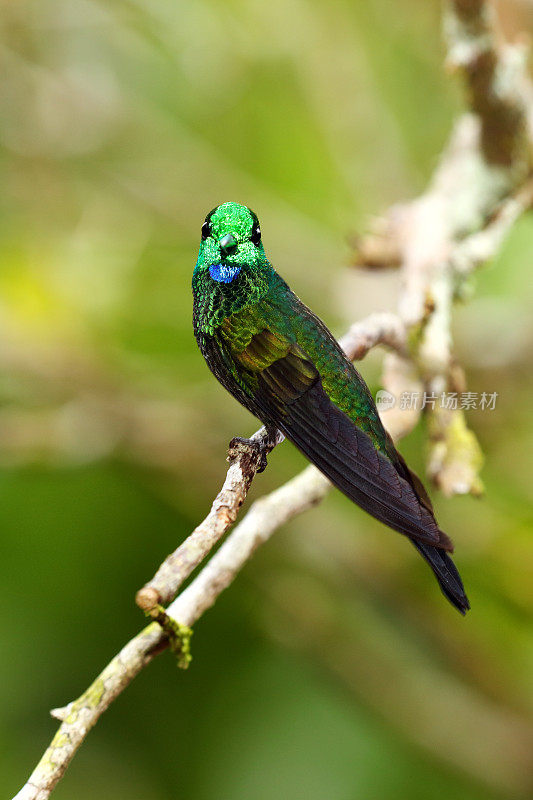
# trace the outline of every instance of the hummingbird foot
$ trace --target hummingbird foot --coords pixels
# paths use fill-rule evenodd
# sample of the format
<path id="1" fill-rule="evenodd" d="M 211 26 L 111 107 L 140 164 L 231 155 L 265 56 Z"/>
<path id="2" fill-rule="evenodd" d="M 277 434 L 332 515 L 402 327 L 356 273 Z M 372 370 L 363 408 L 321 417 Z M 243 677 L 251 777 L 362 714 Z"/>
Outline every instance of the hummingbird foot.
<path id="1" fill-rule="evenodd" d="M 229 442 L 228 458 L 231 459 L 246 452 L 256 457 L 258 465 L 256 472 L 259 473 L 263 472 L 267 466 L 267 457 L 274 447 L 284 439 L 283 434 L 275 428 L 264 427 L 250 438 L 239 437 L 235 437 Z"/>

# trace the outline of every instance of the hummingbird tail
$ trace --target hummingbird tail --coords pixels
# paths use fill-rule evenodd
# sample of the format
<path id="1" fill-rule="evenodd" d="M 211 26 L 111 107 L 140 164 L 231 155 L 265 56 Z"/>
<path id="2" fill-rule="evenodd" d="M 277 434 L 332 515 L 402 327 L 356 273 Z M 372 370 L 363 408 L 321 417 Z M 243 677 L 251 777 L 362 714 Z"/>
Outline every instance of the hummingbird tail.
<path id="1" fill-rule="evenodd" d="M 453 605 L 464 615 L 470 606 L 460 575 L 452 559 L 444 550 L 434 547 L 413 539 L 410 540 L 427 562 L 433 571 L 439 583 L 442 592 Z"/>

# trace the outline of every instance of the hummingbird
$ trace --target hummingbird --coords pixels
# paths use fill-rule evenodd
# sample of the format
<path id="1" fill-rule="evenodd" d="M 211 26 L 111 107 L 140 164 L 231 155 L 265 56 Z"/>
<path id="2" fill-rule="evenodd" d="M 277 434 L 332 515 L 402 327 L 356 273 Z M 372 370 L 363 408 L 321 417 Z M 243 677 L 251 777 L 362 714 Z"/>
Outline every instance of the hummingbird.
<path id="1" fill-rule="evenodd" d="M 258 217 L 247 206 L 227 201 L 210 211 L 202 225 L 199 254 L 192 277 L 194 335 L 208 366 L 225 389 L 264 424 L 270 442 L 281 432 L 344 494 L 372 516 L 408 538 L 433 570 L 444 596 L 464 615 L 470 606 L 459 574 L 449 554 L 453 550 L 452 542 L 438 526 L 430 500 L 419 478 L 410 470 L 382 423 L 369 388 L 322 320 L 301 301 L 272 266 L 265 254 Z"/>

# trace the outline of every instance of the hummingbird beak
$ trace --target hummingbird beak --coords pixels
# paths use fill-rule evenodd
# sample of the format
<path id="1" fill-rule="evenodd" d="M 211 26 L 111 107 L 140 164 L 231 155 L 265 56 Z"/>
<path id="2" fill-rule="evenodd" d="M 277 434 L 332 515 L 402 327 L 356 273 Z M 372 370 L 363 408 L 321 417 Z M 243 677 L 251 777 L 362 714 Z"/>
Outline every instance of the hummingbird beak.
<path id="1" fill-rule="evenodd" d="M 238 242 L 236 237 L 232 233 L 228 233 L 219 240 L 219 244 L 220 250 L 222 257 L 226 257 L 235 253 L 238 246 Z"/>

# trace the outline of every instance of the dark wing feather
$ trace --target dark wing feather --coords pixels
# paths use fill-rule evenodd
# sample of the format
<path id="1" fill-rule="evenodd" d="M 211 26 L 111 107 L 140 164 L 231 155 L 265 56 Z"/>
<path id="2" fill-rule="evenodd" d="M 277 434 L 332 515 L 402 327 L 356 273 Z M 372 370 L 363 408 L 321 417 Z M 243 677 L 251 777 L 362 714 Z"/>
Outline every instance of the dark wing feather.
<path id="1" fill-rule="evenodd" d="M 275 422 L 282 431 L 339 489 L 366 511 L 397 531 L 428 544 L 451 550 L 452 544 L 435 522 L 434 516 L 420 500 L 415 490 L 405 475 L 401 474 L 388 457 L 375 448 L 370 436 L 356 426 L 352 420 L 331 401 L 323 388 L 319 375 L 309 362 L 293 353 L 274 362 L 259 374 L 259 385 L 254 400 Z"/>
<path id="2" fill-rule="evenodd" d="M 375 448 L 369 436 L 358 428 L 329 398 L 323 388 L 318 374 L 305 386 L 309 369 L 306 364 L 305 376 L 299 368 L 293 355 L 275 362 L 261 374 L 256 402 L 270 415 L 274 415 L 272 409 L 277 409 L 276 423 L 282 431 L 342 492 L 376 518 L 396 530 L 407 535 L 434 572 L 444 596 L 464 615 L 469 605 L 460 576 L 452 560 L 444 550 L 453 550 L 450 540 L 438 527 L 434 517 L 431 502 L 420 480 L 409 469 L 398 453 L 398 464 L 393 464 L 388 458 Z"/>
<path id="3" fill-rule="evenodd" d="M 418 478 L 409 469 L 398 452 L 395 464 L 375 447 L 370 437 L 356 426 L 353 421 L 330 400 L 314 366 L 296 346 L 284 356 L 270 361 L 268 354 L 275 350 L 279 356 L 279 343 L 270 331 L 255 334 L 246 350 L 239 354 L 230 354 L 224 342 L 210 337 L 204 340 L 202 350 L 212 371 L 230 393 L 266 424 L 278 427 L 340 490 L 374 517 L 408 537 L 432 569 L 444 594 L 462 614 L 470 607 L 460 577 L 451 559 L 444 550 L 453 550 L 450 540 L 439 528 L 434 517 L 431 502 Z"/>

